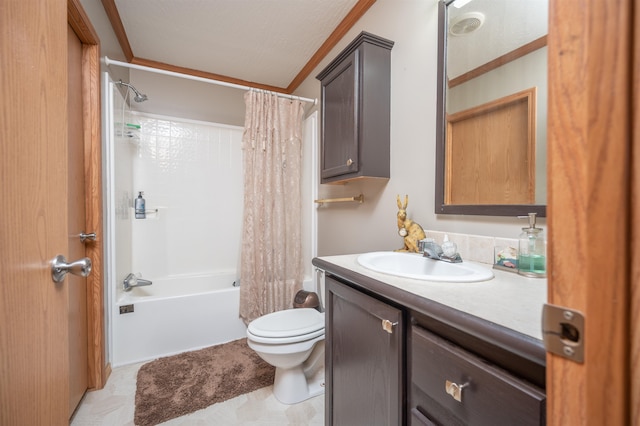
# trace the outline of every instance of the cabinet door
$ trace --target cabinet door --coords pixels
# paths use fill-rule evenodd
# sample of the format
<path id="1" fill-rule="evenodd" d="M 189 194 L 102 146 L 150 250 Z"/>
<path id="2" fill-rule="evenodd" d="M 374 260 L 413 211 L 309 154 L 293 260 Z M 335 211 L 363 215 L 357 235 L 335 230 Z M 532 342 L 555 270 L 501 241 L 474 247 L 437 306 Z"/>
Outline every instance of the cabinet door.
<path id="1" fill-rule="evenodd" d="M 402 311 L 328 277 L 326 281 L 327 289 L 326 368 L 326 424 L 339 426 L 374 425 L 403 425 L 403 374 L 402 361 L 404 356 L 403 345 L 404 326 Z"/>
<path id="2" fill-rule="evenodd" d="M 322 165 L 321 178 L 328 178 L 358 171 L 359 158 L 358 153 L 358 106 L 359 51 L 355 50 L 348 56 L 328 75 L 322 81 L 322 104 L 323 108 L 322 119 L 323 123 L 322 146 Z"/>

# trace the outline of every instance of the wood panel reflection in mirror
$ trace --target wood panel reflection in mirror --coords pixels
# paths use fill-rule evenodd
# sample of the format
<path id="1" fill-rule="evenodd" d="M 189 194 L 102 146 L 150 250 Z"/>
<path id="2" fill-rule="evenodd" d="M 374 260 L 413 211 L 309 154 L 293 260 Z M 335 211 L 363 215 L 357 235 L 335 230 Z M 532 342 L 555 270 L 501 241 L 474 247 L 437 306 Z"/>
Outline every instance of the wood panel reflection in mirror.
<path id="1" fill-rule="evenodd" d="M 506 216 L 535 212 L 541 217 L 546 216 L 546 188 L 547 30 L 548 0 L 473 0 L 458 9 L 456 1 L 440 0 L 439 7 L 438 86 L 436 165 L 436 194 L 435 213 L 440 214 L 460 214 Z M 474 31 L 466 31 L 462 34 L 450 32 L 450 25 L 462 20 L 467 16 L 482 16 Z"/>
<path id="2" fill-rule="evenodd" d="M 445 204 L 535 204 L 535 87 L 527 90 L 448 116 L 447 123 L 445 158 L 446 159 Z"/>

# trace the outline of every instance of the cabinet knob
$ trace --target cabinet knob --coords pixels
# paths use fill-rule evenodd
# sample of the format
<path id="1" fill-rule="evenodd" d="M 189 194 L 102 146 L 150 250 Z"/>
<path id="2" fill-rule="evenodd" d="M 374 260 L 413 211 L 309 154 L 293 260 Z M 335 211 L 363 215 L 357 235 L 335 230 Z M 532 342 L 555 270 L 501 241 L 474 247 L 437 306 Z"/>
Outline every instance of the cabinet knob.
<path id="1" fill-rule="evenodd" d="M 446 393 L 453 397 L 457 402 L 462 402 L 462 390 L 469 385 L 469 382 L 459 385 L 446 379 L 445 385 L 445 389 Z"/>
<path id="2" fill-rule="evenodd" d="M 350 158 L 349 158 L 346 163 L 347 166 L 351 166 L 353 164 L 353 160 Z"/>
<path id="3" fill-rule="evenodd" d="M 395 322 L 392 322 L 386 319 L 383 319 L 382 322 L 382 329 L 390 334 L 394 333 L 393 332 L 393 327 L 397 325 L 399 323 Z"/>

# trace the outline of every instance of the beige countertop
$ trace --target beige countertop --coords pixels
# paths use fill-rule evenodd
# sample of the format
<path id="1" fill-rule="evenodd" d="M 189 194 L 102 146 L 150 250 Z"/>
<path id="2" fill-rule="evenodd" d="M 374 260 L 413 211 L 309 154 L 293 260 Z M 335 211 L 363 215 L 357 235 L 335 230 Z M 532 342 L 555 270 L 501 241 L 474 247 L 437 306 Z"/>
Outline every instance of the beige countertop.
<path id="1" fill-rule="evenodd" d="M 542 341 L 541 322 L 543 304 L 547 302 L 547 280 L 540 278 L 527 278 L 514 273 L 494 269 L 494 278 L 488 281 L 467 283 L 449 283 L 426 281 L 395 276 L 376 272 L 365 268 L 357 263 L 358 254 L 318 257 L 323 261 L 354 272 L 399 289 L 405 292 L 427 299 L 510 329 Z M 468 262 L 483 266 L 491 269 L 491 265 Z"/>

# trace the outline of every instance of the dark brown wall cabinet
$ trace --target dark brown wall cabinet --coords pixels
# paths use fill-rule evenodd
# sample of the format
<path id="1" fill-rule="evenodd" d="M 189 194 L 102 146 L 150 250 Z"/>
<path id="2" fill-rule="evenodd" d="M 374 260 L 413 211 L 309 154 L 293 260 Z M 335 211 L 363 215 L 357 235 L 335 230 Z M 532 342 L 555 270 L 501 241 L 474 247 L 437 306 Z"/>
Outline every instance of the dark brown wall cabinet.
<path id="1" fill-rule="evenodd" d="M 321 81 L 322 125 L 321 183 L 338 183 L 348 180 L 365 177 L 390 178 L 390 64 L 393 42 L 368 33 L 363 32 L 336 57 L 316 78 Z"/>

